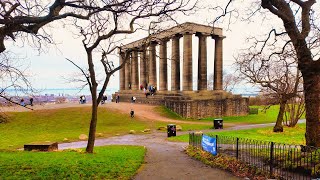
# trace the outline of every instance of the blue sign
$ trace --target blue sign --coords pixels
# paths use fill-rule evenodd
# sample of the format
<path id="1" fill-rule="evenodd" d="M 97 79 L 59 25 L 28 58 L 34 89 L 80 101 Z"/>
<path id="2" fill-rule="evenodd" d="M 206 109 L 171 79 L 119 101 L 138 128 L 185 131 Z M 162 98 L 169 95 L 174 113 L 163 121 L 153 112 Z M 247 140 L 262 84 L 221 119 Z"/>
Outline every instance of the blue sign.
<path id="1" fill-rule="evenodd" d="M 213 138 L 209 136 L 205 135 L 202 136 L 202 141 L 201 143 L 203 150 L 209 152 L 213 155 L 217 155 L 216 146 L 216 138 Z"/>

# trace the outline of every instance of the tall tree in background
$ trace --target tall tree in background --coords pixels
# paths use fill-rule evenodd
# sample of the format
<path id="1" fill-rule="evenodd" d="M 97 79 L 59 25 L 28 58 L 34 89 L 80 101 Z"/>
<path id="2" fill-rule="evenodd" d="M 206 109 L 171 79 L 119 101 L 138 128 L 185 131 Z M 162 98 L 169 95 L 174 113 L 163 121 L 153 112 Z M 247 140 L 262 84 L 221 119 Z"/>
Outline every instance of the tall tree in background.
<path id="1" fill-rule="evenodd" d="M 275 42 L 279 43 L 279 39 L 282 43 L 280 51 L 267 51 L 271 52 L 268 59 L 277 54 L 281 54 L 286 47 L 291 43 L 293 46 L 297 57 L 298 67 L 302 74 L 303 78 L 306 112 L 306 132 L 305 136 L 307 145 L 320 147 L 320 63 L 319 52 L 320 30 L 319 25 L 320 21 L 319 16 L 319 5 L 315 6 L 317 0 L 257 0 L 252 2 L 252 6 L 248 8 L 249 12 L 247 13 L 248 17 L 244 18 L 248 20 L 257 14 L 262 13 L 262 22 L 264 18 L 278 18 L 282 21 L 283 26 L 276 29 L 272 29 L 266 39 L 260 42 L 259 52 L 263 52 L 266 48 L 267 42 Z M 215 19 L 215 21 L 220 19 L 225 16 L 230 18 L 233 11 L 231 7 L 235 0 L 228 0 L 226 6 L 220 9 L 223 11 L 222 15 Z M 269 16 L 270 13 L 276 16 Z M 274 43 L 268 43 L 272 45 Z"/>
<path id="2" fill-rule="evenodd" d="M 296 56 L 293 49 L 289 48 L 285 49 L 283 53 L 279 54 L 276 56 L 272 56 L 272 58 L 267 57 L 255 51 L 254 52 L 255 48 L 249 48 L 239 55 L 239 56 L 236 60 L 236 64 L 238 69 L 241 73 L 249 82 L 249 83 L 258 84 L 265 95 L 270 96 L 274 99 L 277 99 L 276 104 L 277 102 L 280 106 L 277 118 L 276 123 L 273 129 L 274 132 L 283 132 L 283 119 L 284 121 L 286 107 L 288 102 L 293 99 L 298 98 L 301 93 L 302 89 L 302 79 L 301 74 L 297 67 Z M 296 109 L 292 109 L 293 111 Z"/>
<path id="3" fill-rule="evenodd" d="M 120 35 L 131 34 L 135 32 L 139 29 L 148 29 L 146 22 L 157 22 L 171 20 L 175 18 L 171 17 L 176 13 L 180 12 L 185 13 L 193 9 L 195 4 L 190 4 L 189 1 L 179 0 L 173 0 L 169 1 L 163 0 L 154 1 L 144 0 L 132 0 L 128 1 L 105 1 L 95 4 L 95 6 L 109 7 L 104 11 L 102 11 L 91 16 L 88 23 L 79 21 L 75 21 L 75 26 L 79 28 L 81 36 L 83 37 L 82 43 L 87 55 L 88 72 L 76 64 L 72 60 L 68 60 L 80 69 L 85 78 L 90 89 L 92 100 L 92 110 L 88 142 L 86 152 L 93 153 L 94 147 L 96 128 L 98 118 L 97 114 L 99 104 L 107 87 L 110 77 L 118 70 L 123 67 L 131 50 L 122 51 L 121 44 L 116 39 L 116 35 Z M 97 53 L 100 53 L 99 64 L 101 64 L 104 70 L 105 76 L 102 82 L 101 90 L 97 93 L 99 83 L 97 79 L 96 66 L 98 64 L 95 57 Z M 120 56 L 125 61 L 117 67 L 115 67 L 110 57 L 116 53 L 115 50 L 122 52 Z"/>
<path id="4" fill-rule="evenodd" d="M 306 108 L 306 145 L 320 147 L 320 58 L 310 50 L 317 44 L 319 44 L 319 37 L 320 31 L 317 17 L 316 11 L 312 7 L 316 2 L 316 0 L 309 0 L 305 1 L 299 0 L 293 0 L 288 3 L 286 0 L 261 0 L 261 6 L 266 9 L 267 9 L 282 20 L 285 29 L 285 33 L 289 36 L 290 40 L 287 44 L 292 43 L 296 52 L 298 61 L 298 65 L 303 77 Z"/>

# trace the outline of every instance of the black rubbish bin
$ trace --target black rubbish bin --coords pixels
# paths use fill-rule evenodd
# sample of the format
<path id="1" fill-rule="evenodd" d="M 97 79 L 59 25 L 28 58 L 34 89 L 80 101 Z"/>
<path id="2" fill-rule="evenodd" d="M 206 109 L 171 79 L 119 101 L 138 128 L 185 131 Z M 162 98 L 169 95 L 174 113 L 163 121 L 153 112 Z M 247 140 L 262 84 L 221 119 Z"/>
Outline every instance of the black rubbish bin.
<path id="1" fill-rule="evenodd" d="M 167 135 L 168 137 L 175 136 L 176 136 L 176 125 L 174 124 L 168 124 L 167 127 Z"/>
<path id="2" fill-rule="evenodd" d="M 223 129 L 223 119 L 214 119 L 213 121 L 214 129 Z"/>

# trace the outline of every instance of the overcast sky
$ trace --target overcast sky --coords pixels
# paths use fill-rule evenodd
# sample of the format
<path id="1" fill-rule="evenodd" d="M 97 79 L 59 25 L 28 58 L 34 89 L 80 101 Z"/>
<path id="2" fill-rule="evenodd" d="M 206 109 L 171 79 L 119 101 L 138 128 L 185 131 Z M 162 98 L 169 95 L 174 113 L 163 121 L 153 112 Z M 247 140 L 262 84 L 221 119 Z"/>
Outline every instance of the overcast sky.
<path id="1" fill-rule="evenodd" d="M 26 68 L 34 87 L 43 89 L 56 88 L 74 88 L 79 86 L 68 82 L 63 78 L 72 76 L 79 72 L 71 63 L 67 62 L 65 58 L 71 59 L 78 63 L 82 67 L 86 67 L 86 56 L 80 39 L 76 39 L 74 35 L 66 29 L 65 29 L 58 24 L 52 24 L 57 28 L 51 29 L 54 39 L 57 43 L 57 46 L 50 46 L 46 52 L 39 54 L 37 50 L 28 46 L 25 43 L 24 47 L 20 47 L 19 39 L 17 42 L 6 42 L 8 49 L 12 50 L 21 57 L 25 57 L 20 63 Z M 229 67 L 233 64 L 234 60 L 233 56 L 237 55 L 239 51 L 247 46 L 246 42 L 246 38 L 250 36 L 255 35 L 263 37 L 262 35 L 268 33 L 268 29 L 274 24 L 279 25 L 280 23 L 276 17 L 272 16 L 270 19 L 263 22 L 257 17 L 253 19 L 253 23 L 244 22 L 239 20 L 232 22 L 229 30 L 227 21 L 217 24 L 217 26 L 223 28 L 223 32 L 226 37 L 223 42 L 223 57 L 224 69 L 232 73 Z M 187 22 L 193 22 L 206 25 L 216 17 L 215 13 L 220 13 L 205 9 L 204 10 L 200 10 L 194 15 L 188 17 L 182 16 L 177 17 L 177 21 L 180 23 Z M 208 76 L 213 72 L 213 66 L 214 40 L 210 38 L 207 39 L 208 55 Z M 193 39 L 193 43 L 194 81 L 197 73 L 196 69 L 197 65 L 198 38 L 194 36 Z M 117 72 L 110 80 L 108 87 L 110 89 L 119 89 L 119 77 Z M 147 32 L 142 32 L 137 34 L 136 34 L 131 38 L 126 39 L 126 43 L 147 36 Z M 171 49 L 171 40 L 168 43 L 168 54 L 170 59 Z M 239 10 L 245 10 L 245 5 L 243 2 L 239 4 Z M 110 58 L 118 64 L 118 58 L 114 56 Z M 183 41 L 181 37 L 180 43 L 182 48 Z M 170 65 L 168 69 L 170 76 Z M 204 1 L 202 5 L 205 5 Z M 181 53 L 183 52 L 181 48 Z M 169 80 L 170 85 L 170 77 Z"/>

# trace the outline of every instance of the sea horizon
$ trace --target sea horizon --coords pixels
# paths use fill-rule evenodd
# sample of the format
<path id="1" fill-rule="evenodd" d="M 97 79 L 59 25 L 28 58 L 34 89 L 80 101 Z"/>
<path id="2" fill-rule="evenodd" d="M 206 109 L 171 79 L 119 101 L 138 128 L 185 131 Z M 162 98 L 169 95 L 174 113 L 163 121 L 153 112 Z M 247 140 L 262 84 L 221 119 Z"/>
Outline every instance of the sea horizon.
<path id="1" fill-rule="evenodd" d="M 13 89 L 10 89 L 6 90 L 7 93 L 12 96 L 20 95 L 23 96 L 27 95 L 42 96 L 79 96 L 83 95 L 87 96 L 91 95 L 90 90 L 87 88 L 83 89 L 75 88 L 43 88 L 39 89 L 35 88 L 34 91 L 35 92 L 27 91 L 27 93 L 17 90 Z M 107 88 L 104 94 L 108 96 L 113 94 L 118 91 L 118 88 Z M 100 88 L 96 91 L 99 93 L 100 92 Z"/>

